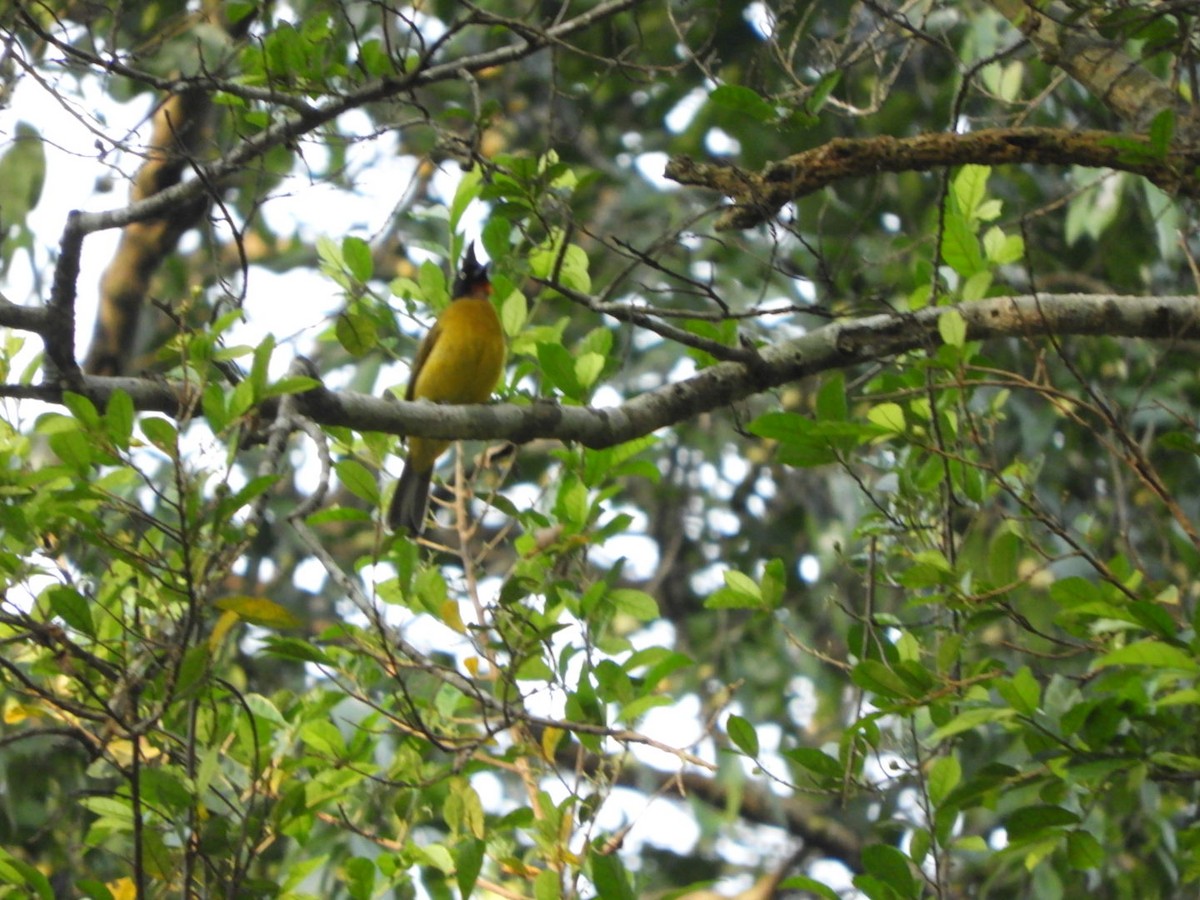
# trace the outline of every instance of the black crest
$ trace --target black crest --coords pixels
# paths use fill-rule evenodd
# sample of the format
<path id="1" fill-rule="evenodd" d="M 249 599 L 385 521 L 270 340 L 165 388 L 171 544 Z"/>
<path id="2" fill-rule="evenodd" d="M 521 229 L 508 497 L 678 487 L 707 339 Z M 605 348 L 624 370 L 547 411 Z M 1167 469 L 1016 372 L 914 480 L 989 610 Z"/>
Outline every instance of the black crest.
<path id="1" fill-rule="evenodd" d="M 481 287 L 485 288 L 489 286 L 488 267 L 480 264 L 475 255 L 473 240 L 467 247 L 460 269 L 453 286 L 452 297 L 456 298 L 472 295 L 478 292 Z"/>

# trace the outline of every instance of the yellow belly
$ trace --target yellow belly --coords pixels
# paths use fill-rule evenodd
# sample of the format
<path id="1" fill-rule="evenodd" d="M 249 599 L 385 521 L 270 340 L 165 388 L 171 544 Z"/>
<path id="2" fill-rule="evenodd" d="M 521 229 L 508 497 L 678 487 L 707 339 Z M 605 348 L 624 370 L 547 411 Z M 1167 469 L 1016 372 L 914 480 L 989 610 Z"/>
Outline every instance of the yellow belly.
<path id="1" fill-rule="evenodd" d="M 455 300 L 439 317 L 433 343 L 417 374 L 410 396 L 439 403 L 460 404 L 482 403 L 490 398 L 502 375 L 505 356 L 505 344 L 499 320 L 490 301 L 481 297 Z M 410 440 L 408 464 L 420 470 L 429 469 L 449 444 L 445 441 L 416 438 Z"/>

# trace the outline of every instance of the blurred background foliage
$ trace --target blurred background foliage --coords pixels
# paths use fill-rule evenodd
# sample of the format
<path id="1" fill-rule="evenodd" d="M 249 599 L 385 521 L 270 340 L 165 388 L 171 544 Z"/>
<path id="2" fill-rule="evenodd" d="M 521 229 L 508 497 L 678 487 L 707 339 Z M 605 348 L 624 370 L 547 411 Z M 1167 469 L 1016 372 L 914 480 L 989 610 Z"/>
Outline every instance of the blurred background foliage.
<path id="1" fill-rule="evenodd" d="M 191 379 L 205 399 L 177 422 L 75 397 L 47 412 L 7 400 L 2 447 L 4 725 L 0 727 L 0 880 L 16 896 L 677 896 L 1061 897 L 1186 897 L 1200 872 L 1196 785 L 1197 382 L 1192 343 L 1073 337 L 967 342 L 945 318 L 941 346 L 773 390 L 608 451 L 532 441 L 490 465 L 469 445 L 470 521 L 443 511 L 426 550 L 376 525 L 395 438 L 338 427 L 272 447 L 255 411 L 308 385 L 283 378 L 289 356 L 304 353 L 328 386 L 374 393 L 405 384 L 406 362 L 445 296 L 446 272 L 471 238 L 489 255 L 511 352 L 502 401 L 618 404 L 713 364 L 712 348 L 770 345 L 848 318 L 1011 294 L 1195 294 L 1193 206 L 1127 174 L 1051 165 L 916 171 L 837 181 L 752 231 L 716 231 L 722 199 L 663 179 L 667 158 L 685 155 L 751 170 L 831 140 L 1020 126 L 1123 130 L 1116 113 L 1029 45 L 1001 2 L 330 2 L 16 2 L 0 13 L 0 203 L 4 297 L 22 305 L 48 299 L 58 233 L 34 227 L 39 206 L 119 207 L 127 185 L 177 153 L 175 181 L 205 180 L 208 165 L 260 140 L 265 147 L 205 186 L 206 210 L 164 246 L 125 236 L 147 288 L 132 309 L 99 290 L 99 323 L 136 316 L 137 344 L 118 341 L 125 373 Z M 1068 32 L 1108 41 L 1190 103 L 1196 89 L 1196 19 L 1187 4 L 1092 2 L 1051 8 Z M 63 148 L 16 102 L 19 90 L 68 110 L 86 139 Z M 11 331 L 1 359 L 9 386 L 37 381 L 38 360 Z M 56 197 L 57 166 L 91 166 L 94 196 Z M 302 525 L 289 517 L 321 484 L 330 490 Z M 160 114 L 178 96 L 192 97 L 185 123 Z M 141 110 L 136 129 L 110 125 L 118 109 Z M 339 208 L 372 211 L 338 232 Z M 302 123 L 286 141 L 269 137 L 290 118 Z"/>

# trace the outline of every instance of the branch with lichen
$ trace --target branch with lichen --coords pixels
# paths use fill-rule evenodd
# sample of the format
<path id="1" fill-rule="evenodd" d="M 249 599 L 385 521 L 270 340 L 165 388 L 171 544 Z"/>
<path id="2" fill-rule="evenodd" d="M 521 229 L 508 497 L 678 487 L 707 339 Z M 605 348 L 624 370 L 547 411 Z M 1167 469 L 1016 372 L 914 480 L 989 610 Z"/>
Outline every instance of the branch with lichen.
<path id="1" fill-rule="evenodd" d="M 1146 178 L 1170 194 L 1200 197 L 1200 179 L 1197 175 L 1200 153 L 1196 148 L 1158 146 L 1149 139 L 1102 131 L 1076 131 L 1046 128 L 995 128 L 965 134 L 935 133 L 906 138 L 883 136 L 859 139 L 840 138 L 771 163 L 758 173 L 731 166 L 700 163 L 685 156 L 673 158 L 666 167 L 666 177 L 682 184 L 712 189 L 726 196 L 733 204 L 717 219 L 717 230 L 752 228 L 773 218 L 787 204 L 843 179 L 870 177 L 881 172 L 927 171 L 947 166 L 1023 164 L 1079 166 L 1127 171 Z"/>

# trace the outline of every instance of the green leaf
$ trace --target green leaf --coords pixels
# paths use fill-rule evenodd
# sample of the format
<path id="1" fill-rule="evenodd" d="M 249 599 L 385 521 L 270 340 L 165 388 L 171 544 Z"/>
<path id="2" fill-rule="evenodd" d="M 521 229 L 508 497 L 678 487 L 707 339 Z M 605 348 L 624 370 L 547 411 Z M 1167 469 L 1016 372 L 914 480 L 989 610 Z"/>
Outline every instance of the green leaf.
<path id="1" fill-rule="evenodd" d="M 516 337 L 522 330 L 527 320 L 528 312 L 528 300 L 520 291 L 514 289 L 505 297 L 500 306 L 500 317 L 505 335 L 511 338 Z"/>
<path id="2" fill-rule="evenodd" d="M 304 662 L 311 662 L 323 665 L 332 665 L 333 661 L 323 650 L 311 643 L 301 639 L 276 635 L 270 635 L 264 639 L 264 652 L 279 657 Z"/>
<path id="3" fill-rule="evenodd" d="M 930 743 L 939 743 L 957 734 L 975 729 L 988 724 L 1007 721 L 1016 715 L 1016 711 L 1010 708 L 992 707 L 968 709 L 956 716 L 933 732 L 928 739 Z"/>
<path id="4" fill-rule="evenodd" d="M 991 170 L 989 166 L 970 164 L 962 167 L 956 174 L 952 182 L 952 194 L 958 208 L 968 221 L 977 219 L 977 211 L 986 198 L 987 184 Z"/>
<path id="5" fill-rule="evenodd" d="M 63 404 L 81 424 L 90 430 L 99 430 L 101 422 L 99 414 L 95 406 L 89 398 L 83 395 L 69 391 L 64 391 L 62 398 Z"/>
<path id="6" fill-rule="evenodd" d="M 1164 108 L 1155 115 L 1150 124 L 1149 133 L 1150 146 L 1154 154 L 1160 158 L 1165 157 L 1169 149 L 1175 130 L 1175 112 L 1170 108 Z"/>
<path id="7" fill-rule="evenodd" d="M 604 367 L 606 358 L 599 353 L 589 352 L 577 356 L 574 363 L 576 382 L 584 392 L 591 389 L 598 379 Z"/>
<path id="8" fill-rule="evenodd" d="M 362 42 L 360 47 L 358 60 L 359 64 L 368 75 L 378 78 L 389 74 L 394 70 L 391 59 L 380 40 L 375 37 Z M 251 3 L 246 6 L 253 6 Z"/>
<path id="9" fill-rule="evenodd" d="M 563 524 L 576 528 L 581 528 L 587 523 L 590 513 L 590 505 L 587 487 L 576 477 L 572 474 L 563 479 L 557 493 L 554 508 L 554 514 Z"/>
<path id="10" fill-rule="evenodd" d="M 759 741 L 754 726 L 747 720 L 740 716 L 732 714 L 728 718 L 726 724 L 726 730 L 731 741 L 749 757 L 756 758 L 759 754 Z"/>
<path id="11" fill-rule="evenodd" d="M 165 452 L 173 458 L 176 451 L 178 439 L 178 432 L 174 424 L 166 419 L 159 417 L 144 417 L 140 423 L 141 431 L 152 444 Z"/>
<path id="12" fill-rule="evenodd" d="M 828 886 L 809 877 L 801 875 L 789 877 L 779 884 L 780 890 L 794 890 L 811 893 L 827 900 L 840 900 L 842 895 Z"/>
<path id="13" fill-rule="evenodd" d="M 623 864 L 617 854 L 603 855 L 593 849 L 589 856 L 591 879 L 597 889 L 599 897 L 605 900 L 636 900 Z"/>
<path id="14" fill-rule="evenodd" d="M 373 261 L 371 249 L 368 243 L 361 238 L 354 236 L 347 236 L 343 239 L 341 249 L 346 268 L 359 283 L 366 283 L 373 276 Z"/>
<path id="15" fill-rule="evenodd" d="M 361 357 L 374 350 L 379 345 L 378 329 L 374 318 L 355 305 L 338 315 L 335 325 L 335 335 L 340 345 L 354 357 Z"/>
<path id="16" fill-rule="evenodd" d="M 420 295 L 429 306 L 435 310 L 440 310 L 446 306 L 450 299 L 446 276 L 441 267 L 431 260 L 425 260 L 418 269 L 418 285 Z"/>
<path id="17" fill-rule="evenodd" d="M 1018 809 L 1005 820 L 1005 827 L 1011 841 L 1028 840 L 1036 837 L 1046 830 L 1077 824 L 1080 818 L 1077 814 L 1059 806 L 1047 804 L 1038 804 Z"/>
<path id="18" fill-rule="evenodd" d="M 963 214 L 954 209 L 948 209 L 945 218 L 945 225 L 942 246 L 943 261 L 964 279 L 986 269 L 984 260 L 977 237 Z"/>
<path id="19" fill-rule="evenodd" d="M 352 493 L 372 506 L 378 505 L 380 500 L 379 487 L 376 477 L 361 463 L 354 459 L 347 458 L 336 463 L 334 468 L 340 483 Z"/>
<path id="20" fill-rule="evenodd" d="M 786 572 L 782 558 L 774 558 L 768 562 L 764 568 L 762 582 L 760 586 L 763 604 L 768 609 L 776 609 L 782 601 L 786 590 Z"/>
<path id="21" fill-rule="evenodd" d="M 900 434 L 906 430 L 906 423 L 903 410 L 898 403 L 891 402 L 884 402 L 874 406 L 866 412 L 869 421 L 891 433 Z"/>
<path id="22" fill-rule="evenodd" d="M 608 599 L 618 611 L 632 616 L 640 621 L 651 621 L 659 617 L 659 612 L 656 600 L 649 594 L 641 590 L 621 588 L 617 588 L 609 592 Z"/>
<path id="23" fill-rule="evenodd" d="M 712 609 L 763 609 L 767 608 L 760 586 L 748 576 L 734 570 L 727 570 L 723 573 L 725 586 L 716 591 L 705 600 L 705 607 Z"/>
<path id="24" fill-rule="evenodd" d="M 104 883 L 93 879 L 82 879 L 75 882 L 75 887 L 86 900 L 114 900 L 114 896 Z M 4 862 L 0 859 L 0 868 Z"/>
<path id="25" fill-rule="evenodd" d="M 305 722 L 301 725 L 298 734 L 299 739 L 308 747 L 325 757 L 334 759 L 343 757 L 346 751 L 345 741 L 341 733 L 335 724 L 328 720 L 314 719 Z"/>
<path id="26" fill-rule="evenodd" d="M 842 71 L 838 69 L 825 73 L 813 88 L 805 102 L 805 111 L 812 115 L 816 115 L 823 107 L 834 90 L 840 82 L 842 75 Z"/>
<path id="27" fill-rule="evenodd" d="M 771 122 L 779 117 L 775 106 L 768 102 L 752 89 L 738 85 L 725 84 L 717 87 L 709 94 L 709 101 L 717 106 L 744 114 L 760 122 Z"/>
<path id="28" fill-rule="evenodd" d="M 106 431 L 115 446 L 121 449 L 128 449 L 130 445 L 135 415 L 134 405 L 128 393 L 120 389 L 116 389 L 110 396 L 106 407 L 105 418 L 105 425 Z"/>
<path id="29" fill-rule="evenodd" d="M 64 585 L 48 588 L 47 595 L 51 610 L 65 622 L 67 626 L 91 637 L 95 637 L 95 627 L 91 613 L 91 601 L 74 589 Z"/>
<path id="30" fill-rule="evenodd" d="M 307 376 L 285 376 L 277 381 L 270 383 L 266 388 L 262 395 L 264 399 L 273 397 L 306 392 L 320 386 L 320 380 Z"/>
<path id="31" fill-rule="evenodd" d="M 575 369 L 575 359 L 567 349 L 558 343 L 538 343 L 537 348 L 537 356 L 540 369 L 543 376 L 552 388 L 556 389 L 569 399 L 581 400 L 586 392 L 577 377 Z"/>
<path id="32" fill-rule="evenodd" d="M 455 862 L 455 878 L 460 891 L 463 898 L 470 897 L 482 869 L 486 848 L 486 842 L 479 839 L 469 839 L 461 843 L 456 849 L 454 854 Z"/>
<path id="33" fill-rule="evenodd" d="M 907 681 L 880 660 L 867 659 L 858 663 L 851 672 L 852 681 L 858 686 L 875 694 L 882 698 L 897 699 L 912 699 L 917 695 Z"/>
<path id="34" fill-rule="evenodd" d="M 927 778 L 927 788 L 930 800 L 935 808 L 940 806 L 945 799 L 960 783 L 962 775 L 962 767 L 956 756 L 952 753 L 945 756 L 939 757 L 930 768 Z"/>
<path id="35" fill-rule="evenodd" d="M 344 862 L 342 869 L 347 890 L 352 900 L 370 900 L 374 892 L 375 883 L 377 872 L 375 862 L 365 857 L 352 857 Z"/>
<path id="36" fill-rule="evenodd" d="M 751 578 L 743 573 L 733 570 L 726 570 L 723 575 L 726 586 L 756 600 L 761 600 L 761 592 L 758 584 Z"/>
<path id="37" fill-rule="evenodd" d="M 534 900 L 561 900 L 561 877 L 558 871 L 551 869 L 543 869 L 534 880 Z"/>
<path id="38" fill-rule="evenodd" d="M 802 746 L 783 751 L 782 755 L 822 779 L 827 780 L 837 780 L 842 778 L 845 773 L 843 765 L 839 760 L 816 748 Z"/>
<path id="39" fill-rule="evenodd" d="M 1109 854 L 1090 833 L 1082 829 L 1069 832 L 1067 839 L 1067 856 L 1069 865 L 1074 869 L 1079 870 L 1099 869 L 1105 865 Z"/>
<path id="40" fill-rule="evenodd" d="M 959 310 L 952 308 L 942 313 L 938 320 L 938 327 L 939 333 L 945 343 L 953 347 L 962 348 L 965 344 L 967 332 L 966 322 Z"/>
<path id="41" fill-rule="evenodd" d="M 558 280 L 563 286 L 582 293 L 588 293 L 591 288 L 590 276 L 588 272 L 589 261 L 586 252 L 577 245 L 571 244 L 560 254 L 561 242 L 564 234 L 557 230 L 552 239 L 533 249 L 529 254 L 528 259 L 532 273 L 536 278 L 549 279 L 554 277 L 557 268 Z"/>
<path id="42" fill-rule="evenodd" d="M 81 473 L 86 473 L 95 461 L 99 448 L 81 431 L 77 429 L 50 434 L 48 441 L 50 448 L 59 459 L 64 463 Z"/>
<path id="43" fill-rule="evenodd" d="M 489 258 L 493 260 L 500 260 L 506 258 L 511 251 L 513 224 L 504 214 L 498 214 L 494 209 L 483 228 L 480 238 L 483 246 Z"/>
<path id="44" fill-rule="evenodd" d="M 815 407 L 818 419 L 830 421 L 843 421 L 848 418 L 849 412 L 845 388 L 845 374 L 839 371 L 826 377 L 818 390 L 815 402 Z"/>
<path id="45" fill-rule="evenodd" d="M 1191 673 L 1200 672 L 1200 666 L 1194 654 L 1179 648 L 1154 640 L 1144 640 L 1117 649 L 1101 657 L 1095 664 L 1096 668 L 1118 665 L 1130 665 L 1161 669 L 1176 669 Z"/>
<path id="46" fill-rule="evenodd" d="M 0 210 L 4 210 L 0 227 L 5 228 L 17 223 L 23 224 L 28 213 L 36 207 L 40 199 L 45 181 L 46 161 L 42 139 L 36 128 L 22 120 L 16 124 L 8 150 L 0 158 Z"/>
<path id="47" fill-rule="evenodd" d="M 1024 666 L 1009 680 L 1001 679 L 996 681 L 995 685 L 999 694 L 1019 713 L 1026 716 L 1031 716 L 1036 713 L 1040 705 L 1040 686 L 1028 666 Z"/>
<path id="48" fill-rule="evenodd" d="M 983 235 L 983 246 L 988 261 L 994 265 L 1005 265 L 1017 262 L 1024 258 L 1025 254 L 1024 239 L 1019 235 L 1007 235 L 997 226 L 993 226 Z"/>
<path id="49" fill-rule="evenodd" d="M 54 900 L 55 892 L 48 878 L 34 866 L 14 856 L 6 850 L 0 847 L 0 883 L 27 889 L 33 892 L 32 894 L 21 894 L 22 897 L 36 896 L 45 900 Z"/>
<path id="50" fill-rule="evenodd" d="M 482 183 L 482 169 L 478 166 L 474 166 L 468 171 L 464 173 L 460 179 L 450 206 L 449 215 L 449 226 L 451 233 L 457 233 L 464 213 L 469 206 L 480 194 Z"/>
<path id="51" fill-rule="evenodd" d="M 862 850 L 862 861 L 864 869 L 894 890 L 902 897 L 917 897 L 916 884 L 908 860 L 902 852 L 893 846 L 882 844 L 869 844 Z"/>

